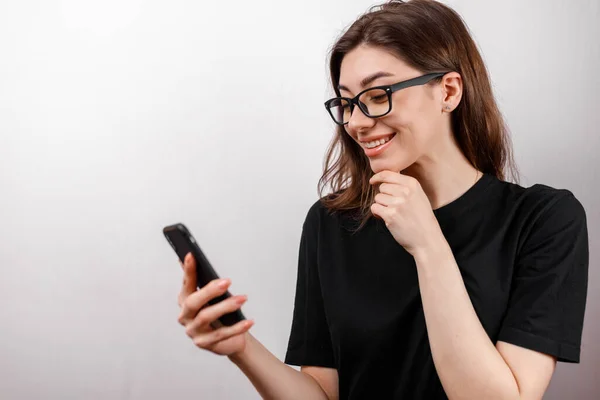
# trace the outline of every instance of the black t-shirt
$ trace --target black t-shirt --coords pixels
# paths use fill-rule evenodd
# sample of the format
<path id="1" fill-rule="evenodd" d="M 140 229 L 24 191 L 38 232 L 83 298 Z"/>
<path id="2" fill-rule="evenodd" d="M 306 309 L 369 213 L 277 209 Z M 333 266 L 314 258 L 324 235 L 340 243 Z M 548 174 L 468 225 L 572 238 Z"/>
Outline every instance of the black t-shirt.
<path id="1" fill-rule="evenodd" d="M 433 363 L 419 290 L 415 260 L 394 239 L 381 220 L 373 218 L 359 231 L 354 233 L 358 223 L 346 213 L 330 213 L 318 201 L 311 208 L 304 222 L 300 246 L 297 285 L 292 326 L 285 362 L 291 365 L 318 366 L 338 369 L 340 399 L 447 399 Z M 475 310 L 485 330 L 493 342 L 502 341 L 555 356 L 559 361 L 578 362 L 587 289 L 588 253 L 588 236 L 584 209 L 571 192 L 538 185 L 527 188 L 505 182 L 486 174 L 460 198 L 434 211 L 436 217 L 453 252 Z"/>

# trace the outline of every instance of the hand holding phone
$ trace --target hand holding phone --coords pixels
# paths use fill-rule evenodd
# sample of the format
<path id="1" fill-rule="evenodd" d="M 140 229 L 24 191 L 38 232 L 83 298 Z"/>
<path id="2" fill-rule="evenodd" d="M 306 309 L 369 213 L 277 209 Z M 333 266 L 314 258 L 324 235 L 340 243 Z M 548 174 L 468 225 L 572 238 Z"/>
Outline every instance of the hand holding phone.
<path id="1" fill-rule="evenodd" d="M 191 253 L 196 264 L 196 269 L 197 287 L 202 288 L 210 282 L 219 279 L 218 275 L 200 248 L 195 239 L 184 224 L 178 223 L 164 228 L 163 232 L 167 240 L 183 264 L 188 253 Z M 230 326 L 245 319 L 241 311 L 237 310 L 219 318 L 219 322 L 223 325 Z M 232 296 L 227 290 L 222 295 L 209 301 L 209 304 L 214 305 Z"/>
<path id="2" fill-rule="evenodd" d="M 174 224 L 163 229 L 163 233 L 179 257 L 184 270 L 184 277 L 182 289 L 178 301 L 182 312 L 177 320 L 186 328 L 186 332 L 198 347 L 208 350 L 220 355 L 232 355 L 244 350 L 246 343 L 246 332 L 253 326 L 253 321 L 245 320 L 240 308 L 246 301 L 246 296 L 233 296 L 227 291 L 231 283 L 228 279 L 219 279 L 216 273 L 200 249 L 195 240 L 183 224 Z"/>
<path id="3" fill-rule="evenodd" d="M 218 323 L 219 318 L 236 311 L 246 302 L 246 296 L 232 296 L 213 305 L 209 304 L 211 300 L 221 297 L 227 290 L 231 283 L 228 279 L 216 279 L 203 286 L 201 289 L 197 289 L 196 273 L 197 269 L 193 256 L 189 254 L 182 265 L 184 270 L 184 281 L 179 298 L 181 310 L 178 320 L 186 329 L 186 333 L 193 341 L 196 346 L 219 355 L 231 356 L 243 352 L 246 346 L 247 332 L 253 325 L 253 320 L 243 320 L 231 326 L 223 326 Z"/>

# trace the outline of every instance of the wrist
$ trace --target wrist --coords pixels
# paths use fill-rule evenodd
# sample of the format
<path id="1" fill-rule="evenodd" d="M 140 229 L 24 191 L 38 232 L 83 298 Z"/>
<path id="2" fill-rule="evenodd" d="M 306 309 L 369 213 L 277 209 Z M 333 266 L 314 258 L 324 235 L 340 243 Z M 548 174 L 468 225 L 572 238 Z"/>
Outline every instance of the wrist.
<path id="1" fill-rule="evenodd" d="M 248 331 L 245 334 L 245 345 L 243 349 L 235 353 L 228 355 L 229 360 L 238 366 L 240 366 L 246 363 L 249 357 L 249 353 L 253 338 Z"/>
<path id="2" fill-rule="evenodd" d="M 453 254 L 449 244 L 441 232 L 440 234 L 430 240 L 423 246 L 415 249 L 412 254 L 417 266 L 424 265 L 428 265 L 432 263 L 437 264 L 449 257 L 453 257 Z"/>

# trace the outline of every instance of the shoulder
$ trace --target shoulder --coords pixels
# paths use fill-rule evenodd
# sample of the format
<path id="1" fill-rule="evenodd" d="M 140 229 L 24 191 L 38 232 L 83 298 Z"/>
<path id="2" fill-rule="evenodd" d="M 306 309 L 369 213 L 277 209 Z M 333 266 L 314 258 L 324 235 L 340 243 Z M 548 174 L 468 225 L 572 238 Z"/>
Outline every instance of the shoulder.
<path id="1" fill-rule="evenodd" d="M 358 210 L 332 210 L 327 207 L 324 201 L 330 197 L 325 196 L 314 202 L 309 208 L 304 221 L 303 229 L 315 234 L 319 231 L 324 232 L 336 232 L 347 231 L 351 232 L 357 229 L 360 223 L 361 216 Z"/>
<path id="2" fill-rule="evenodd" d="M 511 213 L 518 221 L 514 226 L 519 228 L 520 250 L 536 251 L 542 248 L 549 252 L 551 247 L 557 249 L 563 246 L 572 246 L 577 242 L 585 243 L 587 239 L 587 228 L 586 213 L 583 205 L 570 190 L 557 188 L 542 184 L 535 184 L 526 188 L 515 184 L 503 182 L 504 188 L 511 200 L 508 207 Z"/>
<path id="3" fill-rule="evenodd" d="M 318 230 L 322 224 L 331 224 L 335 218 L 334 213 L 326 208 L 323 202 L 324 198 L 321 198 L 314 202 L 309 208 L 304 221 L 303 228 L 305 230 Z"/>
<path id="4" fill-rule="evenodd" d="M 529 202 L 532 202 L 535 209 L 540 218 L 547 217 L 560 220 L 585 220 L 585 210 L 581 202 L 575 196 L 572 192 L 566 189 L 558 189 L 541 184 L 537 184 L 528 189 Z"/>
<path id="5" fill-rule="evenodd" d="M 319 199 L 310 206 L 306 215 L 303 226 L 304 229 L 310 228 L 319 225 L 323 215 L 324 211 L 326 211 L 322 203 L 321 199 Z"/>
<path id="6" fill-rule="evenodd" d="M 547 219 L 554 220 L 581 220 L 585 221 L 585 210 L 582 204 L 569 189 L 557 188 L 539 183 L 526 187 L 514 183 L 499 181 L 498 189 L 501 197 L 512 210 L 518 218 L 526 218 L 530 224 L 537 224 Z"/>

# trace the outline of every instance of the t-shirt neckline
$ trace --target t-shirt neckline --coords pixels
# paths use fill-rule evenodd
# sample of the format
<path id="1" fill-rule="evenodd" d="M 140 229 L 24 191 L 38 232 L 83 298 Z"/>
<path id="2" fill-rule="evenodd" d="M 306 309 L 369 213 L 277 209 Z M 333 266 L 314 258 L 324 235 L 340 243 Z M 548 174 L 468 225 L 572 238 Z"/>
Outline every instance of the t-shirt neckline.
<path id="1" fill-rule="evenodd" d="M 478 202 L 479 198 L 487 189 L 492 182 L 496 179 L 492 174 L 484 173 L 480 179 L 464 193 L 459 197 L 451 202 L 438 208 L 433 210 L 434 213 L 438 220 L 441 220 L 455 216 L 464 209 L 469 207 Z"/>

